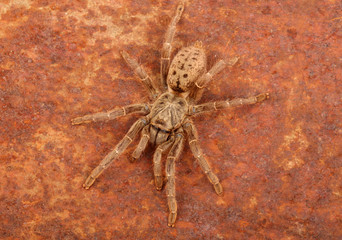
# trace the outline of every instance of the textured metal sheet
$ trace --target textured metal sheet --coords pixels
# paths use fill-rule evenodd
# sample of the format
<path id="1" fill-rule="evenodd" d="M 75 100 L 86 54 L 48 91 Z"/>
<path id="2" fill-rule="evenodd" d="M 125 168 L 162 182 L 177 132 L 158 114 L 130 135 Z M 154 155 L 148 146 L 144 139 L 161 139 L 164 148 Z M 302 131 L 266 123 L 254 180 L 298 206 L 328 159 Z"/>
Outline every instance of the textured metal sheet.
<path id="1" fill-rule="evenodd" d="M 142 159 L 132 165 L 128 160 L 134 144 L 102 175 L 90 190 L 83 190 L 82 184 L 90 172 L 124 135 L 137 116 L 121 118 L 117 121 L 79 126 L 71 126 L 70 119 L 82 115 L 147 100 L 144 89 L 119 56 L 119 50 L 124 49 L 137 58 L 154 78 L 159 76 L 159 56 L 164 34 L 176 6 L 176 1 L 99 0 L 89 1 L 0 1 L 0 180 L 0 239 L 170 239 L 174 238 L 183 239 L 338 239 L 342 237 L 341 226 L 342 210 L 341 169 L 342 165 L 341 142 L 341 70 L 342 6 L 340 1 L 251 1 L 186 1 L 186 8 L 174 42 L 175 50 L 201 39 L 206 49 L 210 66 L 220 58 L 227 59 L 231 56 L 240 56 L 239 64 L 233 68 L 224 70 L 213 82 L 203 96 L 202 102 L 220 99 L 249 96 L 267 91 L 271 92 L 271 99 L 258 105 L 204 115 L 195 119 L 204 153 L 222 182 L 226 194 L 222 197 L 217 196 L 186 147 L 181 159 L 177 164 L 177 197 L 179 205 L 179 214 L 175 229 L 167 227 L 167 205 L 165 193 L 156 191 L 153 185 L 152 166 L 151 162 L 153 149 L 149 148 Z"/>

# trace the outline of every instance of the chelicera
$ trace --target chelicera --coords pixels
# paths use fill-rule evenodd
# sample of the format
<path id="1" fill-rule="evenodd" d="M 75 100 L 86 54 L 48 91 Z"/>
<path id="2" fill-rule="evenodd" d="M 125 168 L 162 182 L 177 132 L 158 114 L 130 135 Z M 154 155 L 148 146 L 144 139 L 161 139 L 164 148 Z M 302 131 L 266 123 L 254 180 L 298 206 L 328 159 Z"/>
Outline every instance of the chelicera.
<path id="1" fill-rule="evenodd" d="M 196 42 L 192 46 L 181 48 L 170 63 L 171 58 L 172 43 L 176 30 L 176 26 L 179 21 L 184 9 L 184 4 L 180 3 L 172 20 L 168 27 L 161 53 L 161 79 L 152 79 L 139 64 L 124 51 L 121 52 L 123 58 L 140 79 L 148 91 L 151 102 L 134 104 L 113 109 L 107 112 L 101 112 L 72 119 L 72 125 L 115 119 L 121 116 L 139 112 L 143 116 L 133 124 L 125 136 L 91 173 L 84 183 L 84 188 L 89 189 L 100 175 L 114 160 L 118 158 L 138 134 L 142 134 L 139 143 L 132 155 L 133 161 L 140 157 L 149 143 L 156 147 L 153 157 L 154 182 L 157 190 L 162 190 L 164 179 L 162 171 L 162 154 L 168 151 L 165 168 L 166 182 L 166 192 L 169 209 L 168 225 L 174 227 L 177 215 L 177 210 L 175 176 L 175 164 L 184 146 L 186 139 L 194 156 L 218 195 L 222 195 L 223 190 L 218 178 L 211 169 L 199 146 L 197 131 L 190 117 L 206 112 L 215 111 L 248 104 L 253 104 L 261 102 L 268 98 L 269 94 L 265 93 L 251 97 L 197 104 L 201 97 L 203 89 L 208 85 L 214 76 L 228 65 L 232 66 L 237 62 L 237 58 L 230 59 L 227 63 L 221 59 L 207 71 L 206 55 L 201 42 Z"/>

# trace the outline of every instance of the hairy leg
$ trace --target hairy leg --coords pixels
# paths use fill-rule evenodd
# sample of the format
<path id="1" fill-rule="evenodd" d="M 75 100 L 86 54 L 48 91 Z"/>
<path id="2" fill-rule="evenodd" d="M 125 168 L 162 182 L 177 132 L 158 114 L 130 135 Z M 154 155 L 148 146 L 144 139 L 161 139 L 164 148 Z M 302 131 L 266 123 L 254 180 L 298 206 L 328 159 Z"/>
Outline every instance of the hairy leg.
<path id="1" fill-rule="evenodd" d="M 247 98 L 238 98 L 231 100 L 212 102 L 210 102 L 198 105 L 190 106 L 189 109 L 189 114 L 191 115 L 195 115 L 200 113 L 219 110 L 228 108 L 233 107 L 258 103 L 263 101 L 269 98 L 269 93 L 264 93 L 259 95 Z"/>
<path id="2" fill-rule="evenodd" d="M 184 9 L 184 3 L 180 2 L 177 8 L 175 15 L 172 20 L 169 26 L 168 27 L 165 37 L 165 41 L 162 48 L 161 55 L 161 80 L 162 86 L 165 90 L 167 87 L 166 79 L 170 63 L 170 59 L 172 47 L 172 43 L 176 30 L 176 26 L 179 21 L 181 16 Z"/>
<path id="3" fill-rule="evenodd" d="M 130 105 L 119 108 L 114 109 L 107 112 L 101 112 L 87 115 L 80 117 L 75 118 L 70 121 L 72 121 L 72 125 L 76 125 L 85 123 L 101 121 L 110 120 L 112 120 L 118 117 L 133 113 L 140 113 L 146 115 L 150 112 L 150 108 L 149 104 L 132 104 L 134 105 Z"/>
<path id="4" fill-rule="evenodd" d="M 239 58 L 237 57 L 233 57 L 235 58 L 231 58 L 228 62 L 221 60 L 214 64 L 214 66 L 206 73 L 199 77 L 197 81 L 195 83 L 196 87 L 190 95 L 191 102 L 198 102 L 200 99 L 202 95 L 202 89 L 207 86 L 214 76 L 220 72 L 226 67 L 229 66 L 229 67 L 233 66 L 237 62 Z"/>
<path id="5" fill-rule="evenodd" d="M 140 157 L 142 153 L 145 149 L 147 146 L 148 142 L 150 138 L 149 130 L 149 126 L 145 126 L 143 130 L 142 131 L 142 135 L 139 143 L 137 147 L 133 153 L 132 155 L 131 162 L 133 162 L 140 158 Z"/>
<path id="6" fill-rule="evenodd" d="M 208 72 L 204 74 L 197 80 L 195 84 L 198 88 L 202 88 L 206 87 L 213 77 L 214 76 L 221 71 L 227 66 L 233 66 L 237 62 L 239 58 L 237 57 L 235 57 L 231 59 L 230 60 L 227 64 L 225 61 L 221 60 L 214 64 L 214 65 Z"/>
<path id="7" fill-rule="evenodd" d="M 162 153 L 169 149 L 171 145 L 172 145 L 174 141 L 174 137 L 172 136 L 169 140 L 159 145 L 156 150 L 153 157 L 153 168 L 155 181 L 155 185 L 157 190 L 161 190 L 163 185 L 163 180 L 161 164 Z"/>
<path id="8" fill-rule="evenodd" d="M 179 158 L 183 145 L 184 136 L 180 133 L 176 133 L 175 140 L 173 145 L 171 148 L 167 158 L 165 172 L 166 170 L 167 183 L 166 187 L 166 191 L 169 209 L 168 226 L 174 227 L 177 215 L 176 189 L 175 188 L 175 161 Z"/>
<path id="9" fill-rule="evenodd" d="M 151 100 L 156 99 L 159 94 L 158 86 L 155 85 L 152 80 L 142 67 L 142 66 L 139 65 L 135 59 L 131 58 L 129 54 L 127 52 L 123 51 L 121 51 L 121 54 L 124 59 L 128 65 L 135 73 L 140 79 L 149 92 Z"/>
<path id="10" fill-rule="evenodd" d="M 141 118 L 132 125 L 128 132 L 120 142 L 115 146 L 114 150 L 107 155 L 101 162 L 91 173 L 83 185 L 84 188 L 89 189 L 90 187 L 98 177 L 112 162 L 114 160 L 124 151 L 133 140 L 136 135 L 141 131 L 143 127 L 147 125 L 148 121 L 144 118 Z"/>
<path id="11" fill-rule="evenodd" d="M 198 139 L 197 134 L 195 127 L 192 122 L 189 121 L 183 125 L 183 128 L 187 134 L 190 147 L 191 150 L 193 154 L 197 160 L 201 168 L 206 175 L 210 182 L 213 186 L 215 190 L 215 191 L 218 195 L 222 195 L 223 191 L 223 189 L 217 177 L 212 171 L 207 161 L 204 157 L 201 150 L 197 140 Z"/>

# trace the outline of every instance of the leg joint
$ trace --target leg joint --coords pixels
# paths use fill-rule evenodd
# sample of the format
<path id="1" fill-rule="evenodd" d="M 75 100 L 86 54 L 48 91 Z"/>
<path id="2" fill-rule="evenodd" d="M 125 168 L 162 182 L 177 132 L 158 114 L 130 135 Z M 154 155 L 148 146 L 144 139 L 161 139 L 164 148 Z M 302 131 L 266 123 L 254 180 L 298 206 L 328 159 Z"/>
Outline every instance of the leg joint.
<path id="1" fill-rule="evenodd" d="M 124 137 L 127 137 L 130 141 L 131 143 L 133 140 L 133 139 L 127 135 Z"/>
<path id="2" fill-rule="evenodd" d="M 162 152 L 164 150 L 162 148 L 158 147 L 157 147 L 156 151 L 158 151 Z"/>
<path id="3" fill-rule="evenodd" d="M 196 83 L 195 81 L 195 85 L 199 88 L 201 89 L 204 88 L 204 85 L 200 86 L 197 81 Z"/>
<path id="4" fill-rule="evenodd" d="M 216 106 L 216 102 L 215 101 L 213 105 L 215 110 L 218 110 Z"/>

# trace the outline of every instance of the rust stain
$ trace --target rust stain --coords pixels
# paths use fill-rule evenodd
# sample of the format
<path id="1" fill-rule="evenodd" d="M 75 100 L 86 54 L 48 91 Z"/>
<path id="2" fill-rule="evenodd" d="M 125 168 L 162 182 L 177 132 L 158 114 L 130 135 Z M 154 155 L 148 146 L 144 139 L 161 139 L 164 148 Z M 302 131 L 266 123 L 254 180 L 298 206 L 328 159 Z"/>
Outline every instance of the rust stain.
<path id="1" fill-rule="evenodd" d="M 214 114 L 202 115 L 195 120 L 203 150 L 222 183 L 225 193 L 223 198 L 216 196 L 187 147 L 177 165 L 177 192 L 180 209 L 176 229 L 167 228 L 165 193 L 155 191 L 152 180 L 152 149 L 148 149 L 141 161 L 132 164 L 128 161 L 132 147 L 100 178 L 91 190 L 85 191 L 81 186 L 91 169 L 116 145 L 137 117 L 124 117 L 116 121 L 75 128 L 70 125 L 70 119 L 80 115 L 146 100 L 146 94 L 138 81 L 119 56 L 119 50 L 127 50 L 141 62 L 152 77 L 159 77 L 159 56 L 164 34 L 178 1 L 102 1 L 0 1 L 0 176 L 0 239 L 263 239 L 341 239 L 342 206 L 341 201 L 342 164 L 341 85 L 342 73 L 341 50 L 341 4 L 337 1 L 207 1 L 186 1 L 186 8 L 174 42 L 175 50 L 199 40 L 204 43 L 210 66 L 219 59 L 240 56 L 238 65 L 221 73 L 204 93 L 202 101 L 250 96 L 267 91 L 271 92 L 272 99 L 256 107 L 251 106 Z"/>

